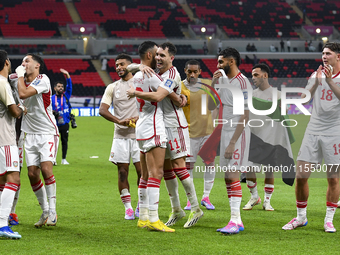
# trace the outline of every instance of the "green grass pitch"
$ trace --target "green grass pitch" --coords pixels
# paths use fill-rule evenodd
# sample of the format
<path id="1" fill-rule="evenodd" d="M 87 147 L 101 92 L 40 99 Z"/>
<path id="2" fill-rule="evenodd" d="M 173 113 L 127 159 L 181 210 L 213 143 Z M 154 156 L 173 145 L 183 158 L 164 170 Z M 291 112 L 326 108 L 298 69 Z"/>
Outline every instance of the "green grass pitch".
<path id="1" fill-rule="evenodd" d="M 326 254 L 337 253 L 339 239 L 338 234 L 324 233 L 323 227 L 326 205 L 325 195 L 327 182 L 326 178 L 310 178 L 310 196 L 308 206 L 308 226 L 291 231 L 285 231 L 280 228 L 296 215 L 294 188 L 283 184 L 282 179 L 276 179 L 272 202 L 275 211 L 269 212 L 262 210 L 262 206 L 256 206 L 250 211 L 240 211 L 246 230 L 237 235 L 227 236 L 217 233 L 216 229 L 224 226 L 229 222 L 230 212 L 224 178 L 216 178 L 210 197 L 217 209 L 209 212 L 204 208 L 204 217 L 191 229 L 183 229 L 187 216 L 175 225 L 176 233 L 150 232 L 144 229 L 136 229 L 137 220 L 131 221 L 124 220 L 124 209 L 118 193 L 117 180 L 117 168 L 108 160 L 113 134 L 113 124 L 100 117 L 81 117 L 77 119 L 78 128 L 70 131 L 69 147 L 67 159 L 71 165 L 61 165 L 61 150 L 59 146 L 58 165 L 54 169 L 57 185 L 57 201 L 58 223 L 56 227 L 44 227 L 36 229 L 33 224 L 39 219 L 41 211 L 27 178 L 27 170 L 24 165 L 21 176 L 22 185 L 17 209 L 20 225 L 12 228 L 23 236 L 21 240 L 1 240 L 1 254 L 8 254 L 201 254 L 305 254 L 311 252 L 315 254 Z M 298 126 L 292 129 L 297 140 L 292 146 L 295 160 L 309 118 L 305 116 L 290 116 L 298 121 Z M 159 213 L 160 219 L 166 221 L 171 210 L 168 195 L 162 180 Z M 137 203 L 136 172 L 131 168 L 129 177 L 133 208 Z M 194 181 L 199 201 L 203 192 L 203 180 L 195 177 Z M 241 207 L 249 200 L 250 194 L 245 184 L 242 184 L 243 196 Z M 259 195 L 263 198 L 263 178 L 258 178 Z M 184 191 L 180 184 L 181 205 L 185 206 L 186 200 Z M 340 229 L 337 214 L 334 220 L 335 227 Z"/>

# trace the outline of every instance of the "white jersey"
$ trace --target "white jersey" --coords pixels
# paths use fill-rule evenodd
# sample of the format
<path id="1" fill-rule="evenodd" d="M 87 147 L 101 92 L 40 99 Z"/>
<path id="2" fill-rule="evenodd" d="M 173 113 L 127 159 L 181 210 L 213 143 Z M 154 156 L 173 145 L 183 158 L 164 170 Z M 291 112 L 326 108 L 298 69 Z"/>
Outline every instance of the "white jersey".
<path id="1" fill-rule="evenodd" d="M 55 118 L 52 113 L 51 98 L 51 87 L 49 78 L 44 74 L 40 74 L 29 84 L 26 83 L 26 87 L 34 87 L 38 93 L 24 100 L 24 104 L 27 109 L 27 114 L 23 116 L 22 127 L 22 131 L 29 134 L 43 134 L 58 135 L 58 130 Z"/>
<path id="2" fill-rule="evenodd" d="M 169 97 L 165 97 L 162 101 L 162 107 L 164 114 L 164 119 L 165 127 L 178 127 L 187 128 L 188 124 L 183 111 L 182 108 L 176 107 Z M 163 83 L 159 86 L 167 90 L 170 94 L 174 91 L 177 95 L 181 95 L 181 79 L 180 75 L 177 70 L 173 65 L 172 67 L 161 75 Z"/>
<path id="3" fill-rule="evenodd" d="M 12 88 L 14 100 L 15 100 L 17 104 L 23 104 L 23 101 L 24 100 L 20 99 L 18 91 L 18 77 L 16 73 L 12 73 L 14 74 L 9 75 L 9 80 L 11 88 Z"/>
<path id="4" fill-rule="evenodd" d="M 258 88 L 253 91 L 253 97 L 255 97 L 264 100 L 268 101 L 272 101 L 273 93 L 273 88 L 271 85 L 270 87 L 264 90 L 261 90 Z M 277 99 L 278 101 L 281 97 L 281 91 L 278 90 L 277 93 Z"/>
<path id="5" fill-rule="evenodd" d="M 0 147 L 5 146 L 16 146 L 15 118 L 9 113 L 8 106 L 15 104 L 15 102 L 12 93 L 11 88 L 6 78 L 0 75 Z"/>
<path id="6" fill-rule="evenodd" d="M 313 108 L 311 117 L 306 130 L 306 134 L 320 135 L 333 136 L 340 136 L 339 128 L 340 126 L 340 100 L 335 96 L 333 92 L 330 88 L 325 79 L 324 73 L 322 73 L 322 79 L 321 83 L 316 90 L 314 95 L 313 104 Z M 305 89 L 310 89 L 315 82 L 316 76 L 316 71 L 311 76 L 307 85 Z M 340 72 L 332 76 L 334 83 L 338 86 L 340 86 Z"/>
<path id="7" fill-rule="evenodd" d="M 148 140 L 158 135 L 165 134 L 165 128 L 163 118 L 163 112 L 161 106 L 160 108 L 161 103 L 147 101 L 136 97 L 137 109 L 139 113 L 139 118 L 136 124 L 136 140 Z M 146 76 L 144 77 L 142 72 L 137 72 L 134 76 L 133 81 L 134 87 L 136 91 L 151 92 L 156 92 L 159 86 L 163 80 L 158 74 L 154 75 L 150 78 Z"/>
<path id="8" fill-rule="evenodd" d="M 237 124 L 233 124 L 238 122 L 241 115 L 234 115 L 233 112 L 233 97 L 232 93 L 229 89 L 225 88 L 221 88 L 217 91 L 221 99 L 223 107 L 223 119 L 228 121 L 228 123 L 223 125 L 223 129 L 228 130 L 232 130 L 236 129 Z M 236 75 L 236 76 L 229 80 L 230 85 L 233 86 L 237 87 L 242 90 L 244 97 L 244 110 L 249 110 L 247 101 L 248 95 L 248 91 L 252 89 L 251 85 L 248 79 L 240 72 Z M 223 77 L 219 78 L 219 83 L 222 84 L 223 82 L 222 78 Z M 231 128 L 231 122 L 233 123 Z"/>

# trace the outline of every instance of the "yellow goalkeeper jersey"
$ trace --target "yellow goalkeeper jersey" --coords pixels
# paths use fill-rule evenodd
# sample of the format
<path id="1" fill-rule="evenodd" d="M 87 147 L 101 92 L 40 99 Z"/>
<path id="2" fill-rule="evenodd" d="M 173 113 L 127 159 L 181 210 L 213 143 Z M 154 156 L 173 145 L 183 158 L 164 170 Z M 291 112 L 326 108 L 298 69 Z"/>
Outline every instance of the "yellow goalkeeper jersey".
<path id="1" fill-rule="evenodd" d="M 187 106 L 183 107 L 183 110 L 188 123 L 189 129 L 190 138 L 194 138 L 201 137 L 209 135 L 213 132 L 213 123 L 211 113 L 208 109 L 208 98 L 211 96 L 207 94 L 205 90 L 209 90 L 210 89 L 201 84 L 191 85 L 191 87 L 186 79 L 182 81 L 181 88 L 181 94 L 188 96 L 188 101 Z M 202 115 L 201 111 L 202 105 L 202 95 L 206 95 L 206 115 Z M 198 79 L 198 82 L 205 83 L 208 85 L 211 85 L 211 81 L 207 79 Z"/>

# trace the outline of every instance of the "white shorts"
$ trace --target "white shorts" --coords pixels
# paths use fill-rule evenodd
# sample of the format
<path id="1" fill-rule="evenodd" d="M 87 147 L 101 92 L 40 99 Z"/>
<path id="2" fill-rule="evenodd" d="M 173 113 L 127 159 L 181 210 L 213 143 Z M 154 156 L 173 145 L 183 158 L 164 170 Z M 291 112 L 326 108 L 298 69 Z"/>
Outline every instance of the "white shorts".
<path id="1" fill-rule="evenodd" d="M 231 139 L 234 134 L 234 130 L 228 131 L 222 130 L 221 140 L 220 147 L 220 166 L 225 169 L 232 170 L 240 170 L 243 172 L 247 171 L 246 167 L 252 165 L 252 163 L 248 161 L 250 144 L 250 129 L 246 127 L 240 136 L 235 145 L 235 150 L 232 159 L 226 159 L 224 156 L 225 151 Z"/>
<path id="2" fill-rule="evenodd" d="M 59 138 L 57 135 L 46 135 L 30 134 L 26 134 L 24 145 L 25 147 L 25 154 L 27 167 L 32 166 L 40 166 L 40 162 L 52 161 L 50 162 L 55 163 L 58 146 Z"/>
<path id="3" fill-rule="evenodd" d="M 135 163 L 140 161 L 140 151 L 136 139 L 129 138 L 127 139 L 114 138 L 112 144 L 109 160 L 115 164 L 120 163 L 130 163 L 130 159 L 132 159 L 132 162 Z"/>
<path id="4" fill-rule="evenodd" d="M 12 172 L 15 171 L 19 172 L 20 171 L 19 162 L 19 155 L 17 146 L 4 146 L 0 147 L 0 177 L 8 172 Z"/>
<path id="5" fill-rule="evenodd" d="M 189 156 L 190 150 L 190 144 L 189 133 L 188 128 L 174 127 L 167 127 L 165 128 L 168 139 L 167 148 L 165 156 L 165 160 L 170 158 L 171 160 L 183 157 Z"/>
<path id="6" fill-rule="evenodd" d="M 17 143 L 19 156 L 20 167 L 23 167 L 23 156 L 24 140 L 24 132 L 21 132 L 20 136 Z"/>
<path id="7" fill-rule="evenodd" d="M 150 139 L 146 140 L 138 140 L 138 142 L 139 148 L 141 152 L 145 153 L 156 147 L 166 148 L 167 144 L 167 139 L 165 134 L 161 134 L 163 135 L 157 135 Z"/>
<path id="8" fill-rule="evenodd" d="M 211 135 L 208 135 L 206 136 L 194 138 L 190 138 L 190 157 L 188 157 L 186 158 L 186 162 L 196 162 L 197 158 L 197 155 L 199 151 L 210 136 Z"/>
<path id="9" fill-rule="evenodd" d="M 301 161 L 305 161 L 310 163 L 321 164 L 323 158 L 325 164 L 340 164 L 340 136 L 325 136 L 319 135 L 305 134 L 298 155 L 297 160 Z"/>

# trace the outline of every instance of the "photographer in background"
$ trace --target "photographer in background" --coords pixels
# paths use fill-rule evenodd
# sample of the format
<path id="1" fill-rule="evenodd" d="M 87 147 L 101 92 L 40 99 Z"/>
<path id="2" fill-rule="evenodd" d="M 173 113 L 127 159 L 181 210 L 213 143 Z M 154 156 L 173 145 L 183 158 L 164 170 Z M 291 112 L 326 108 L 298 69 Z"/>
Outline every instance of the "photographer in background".
<path id="1" fill-rule="evenodd" d="M 52 103 L 53 113 L 56 119 L 56 122 L 61 136 L 62 148 L 62 159 L 61 164 L 66 165 L 70 164 L 66 160 L 67 151 L 68 145 L 68 140 L 69 126 L 71 111 L 71 106 L 69 100 L 71 96 L 72 92 L 72 82 L 69 74 L 66 70 L 61 68 L 60 71 L 62 73 L 66 76 L 66 88 L 64 91 L 64 83 L 60 81 L 55 82 L 54 87 L 56 94 L 52 96 Z M 72 125 L 73 129 L 77 126 Z"/>

